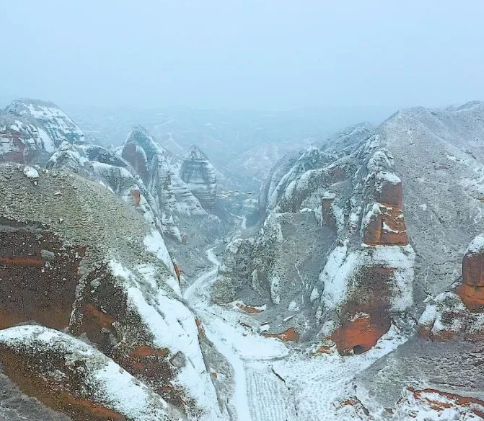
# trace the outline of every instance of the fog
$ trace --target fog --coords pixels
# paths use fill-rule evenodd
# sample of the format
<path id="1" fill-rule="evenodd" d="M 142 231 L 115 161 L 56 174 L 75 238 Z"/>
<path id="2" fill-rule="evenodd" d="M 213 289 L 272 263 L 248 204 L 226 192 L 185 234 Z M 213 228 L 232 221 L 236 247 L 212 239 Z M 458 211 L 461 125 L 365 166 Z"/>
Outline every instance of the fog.
<path id="1" fill-rule="evenodd" d="M 61 105 L 142 107 L 149 108 L 177 106 L 200 108 L 232 108 L 280 110 L 311 106 L 324 107 L 355 107 L 363 109 L 393 109 L 412 105 L 438 106 L 484 98 L 484 28 L 482 21 L 484 2 L 477 0 L 458 2 L 453 0 L 433 1 L 409 0 L 402 2 L 383 0 L 338 2 L 318 0 L 271 0 L 115 1 L 18 0 L 1 3 L 3 49 L 0 60 L 0 106 L 17 97 L 31 97 L 51 100 Z"/>

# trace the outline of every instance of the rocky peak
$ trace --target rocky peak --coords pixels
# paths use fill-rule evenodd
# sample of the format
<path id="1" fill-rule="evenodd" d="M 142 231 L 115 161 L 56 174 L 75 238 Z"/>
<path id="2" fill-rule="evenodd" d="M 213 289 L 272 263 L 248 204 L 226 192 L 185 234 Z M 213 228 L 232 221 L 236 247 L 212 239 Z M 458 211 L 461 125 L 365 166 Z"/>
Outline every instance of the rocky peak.
<path id="1" fill-rule="evenodd" d="M 33 119 L 41 124 L 53 141 L 56 148 L 64 141 L 71 143 L 85 142 L 85 135 L 73 120 L 64 113 L 58 106 L 51 102 L 28 99 L 17 99 L 5 109 L 5 114 L 29 119 Z"/>
<path id="2" fill-rule="evenodd" d="M 216 196 L 216 174 L 213 166 L 203 152 L 195 146 L 192 146 L 189 150 L 180 168 L 180 177 L 188 186 L 190 190 L 200 202 L 205 209 L 210 210 L 214 207 Z"/>
<path id="3" fill-rule="evenodd" d="M 34 163 L 45 164 L 49 157 L 63 142 L 76 143 L 84 143 L 85 137 L 81 130 L 68 116 L 52 103 L 33 100 L 24 99 L 15 101 L 0 114 L 0 162 L 7 161 L 22 163 Z"/>

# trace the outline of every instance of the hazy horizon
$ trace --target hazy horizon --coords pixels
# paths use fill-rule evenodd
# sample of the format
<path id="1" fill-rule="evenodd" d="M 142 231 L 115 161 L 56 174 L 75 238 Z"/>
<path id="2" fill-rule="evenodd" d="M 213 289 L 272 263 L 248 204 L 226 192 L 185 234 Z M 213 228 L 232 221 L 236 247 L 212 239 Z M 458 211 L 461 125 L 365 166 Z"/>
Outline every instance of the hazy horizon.
<path id="1" fill-rule="evenodd" d="M 119 1 L 115 3 L 90 0 L 80 2 L 20 0 L 1 4 L 2 31 L 8 43 L 1 60 L 6 64 L 0 66 L 0 104 L 5 105 L 17 96 L 50 100 L 63 107 L 78 106 L 153 108 L 186 107 L 197 109 L 293 110 L 308 107 L 360 107 L 393 109 L 418 105 L 436 107 L 484 99 L 484 53 L 482 48 L 484 29 L 480 21 L 484 13 L 484 2 L 476 0 L 461 3 L 442 1 L 392 3 L 382 0 L 367 2 L 350 1 L 336 4 L 326 1 L 308 0 L 304 2 L 257 0 L 238 2 L 207 0 L 200 2 Z"/>

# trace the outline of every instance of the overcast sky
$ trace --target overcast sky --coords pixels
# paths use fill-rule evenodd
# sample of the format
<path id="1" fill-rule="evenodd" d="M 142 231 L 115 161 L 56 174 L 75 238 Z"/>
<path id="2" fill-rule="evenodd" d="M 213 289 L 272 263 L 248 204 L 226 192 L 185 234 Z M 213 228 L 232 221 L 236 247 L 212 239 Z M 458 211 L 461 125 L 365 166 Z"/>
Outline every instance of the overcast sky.
<path id="1" fill-rule="evenodd" d="M 27 0 L 0 1 L 2 51 L 0 57 L 0 101 L 2 105 L 16 97 L 48 99 L 60 104 L 137 106 L 144 107 L 187 106 L 198 108 L 288 109 L 309 106 L 343 106 L 396 107 L 416 105 L 438 106 L 484 98 L 484 0 L 341 0 Z"/>

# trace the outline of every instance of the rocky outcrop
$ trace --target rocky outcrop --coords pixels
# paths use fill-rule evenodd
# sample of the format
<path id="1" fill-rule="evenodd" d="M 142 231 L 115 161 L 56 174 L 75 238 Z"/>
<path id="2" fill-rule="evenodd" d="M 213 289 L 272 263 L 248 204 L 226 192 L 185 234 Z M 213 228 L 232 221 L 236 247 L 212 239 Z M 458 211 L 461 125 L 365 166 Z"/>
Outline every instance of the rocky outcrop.
<path id="1" fill-rule="evenodd" d="M 85 143 L 85 136 L 76 124 L 62 111 L 54 104 L 42 101 L 22 99 L 12 102 L 0 115 L 0 162 L 35 163 L 45 164 L 48 158 L 62 142 L 77 143 Z"/>
<path id="2" fill-rule="evenodd" d="M 177 420 L 182 415 L 151 390 L 138 382 L 135 378 L 97 350 L 83 342 L 63 333 L 38 326 L 23 326 L 0 331 L 0 356 L 5 374 L 16 383 L 25 394 L 37 398 L 40 402 L 56 411 L 66 414 L 73 420 L 86 421 L 166 420 Z M 135 401 L 126 402 L 127 396 L 136 397 Z"/>
<path id="3" fill-rule="evenodd" d="M 27 119 L 34 120 L 44 129 L 48 136 L 52 141 L 54 146 L 58 147 L 62 142 L 66 141 L 70 143 L 83 143 L 87 140 L 84 134 L 75 122 L 69 117 L 56 105 L 51 102 L 27 99 L 19 99 L 10 104 L 5 110 L 4 114 Z"/>
<path id="4" fill-rule="evenodd" d="M 4 237 L 0 249 L 1 294 L 0 301 L 0 328 L 11 330 L 0 330 L 0 352 L 5 374 L 26 394 L 35 397 L 53 410 L 64 412 L 75 420 L 122 419 L 142 421 L 152 409 L 141 402 L 138 414 L 130 415 L 125 411 L 133 408 L 127 400 L 114 404 L 110 396 L 125 381 L 139 385 L 132 388 L 127 384 L 124 393 L 134 394 L 138 386 L 155 404 L 153 419 L 178 419 L 164 401 L 190 416 L 200 414 L 211 420 L 220 415 L 216 402 L 216 395 L 201 352 L 195 319 L 190 310 L 181 302 L 179 282 L 172 261 L 160 232 L 146 222 L 134 206 L 129 206 L 99 183 L 55 168 L 48 171 L 39 170 L 36 185 L 24 173 L 22 165 L 0 164 L 0 193 L 8 205 L 1 210 L 0 235 Z M 101 381 L 98 374 L 106 365 L 114 377 Z M 89 342 L 97 351 L 84 350 L 75 338 L 80 338 Z M 52 332 L 32 325 L 40 325 L 63 332 Z M 26 334 L 18 324 L 28 325 Z M 79 355 L 71 353 L 70 348 L 79 350 Z M 9 340 L 15 334 L 14 344 Z"/>
<path id="5" fill-rule="evenodd" d="M 419 336 L 426 339 L 435 340 L 463 339 L 473 341 L 481 341 L 484 337 L 484 301 L 482 297 L 482 273 L 484 254 L 484 236 L 478 235 L 470 244 L 462 260 L 462 282 L 453 284 L 453 291 L 444 292 L 428 299 L 427 306 L 419 321 Z"/>
<path id="6" fill-rule="evenodd" d="M 284 175 L 275 172 L 262 194 L 266 215 L 263 226 L 253 239 L 238 240 L 228 247 L 224 263 L 214 288 L 214 300 L 222 302 L 237 300 L 256 302 L 267 305 L 267 310 L 256 317 L 271 325 L 270 333 L 275 335 L 291 327 L 300 332 L 302 342 L 319 341 L 329 347 L 334 346 L 342 354 L 357 354 L 369 351 L 390 328 L 394 319 L 398 319 L 412 304 L 413 267 L 415 254 L 409 243 L 403 212 L 403 194 L 402 181 L 396 176 L 392 154 L 381 145 L 377 136 L 362 137 L 362 131 L 357 131 L 353 140 L 345 137 L 347 147 L 340 149 L 340 142 L 335 142 L 334 149 L 327 147 L 313 148 L 303 153 Z M 286 323 L 274 323 L 274 318 L 291 321 Z"/>
<path id="7" fill-rule="evenodd" d="M 203 152 L 195 146 L 192 146 L 189 150 L 180 168 L 180 177 L 187 185 L 189 189 L 198 199 L 204 208 L 208 210 L 212 210 L 215 204 L 216 196 L 216 178 L 215 169 Z"/>
<path id="8" fill-rule="evenodd" d="M 477 311 L 484 311 L 484 236 L 480 235 L 473 240 L 469 246 L 462 262 L 462 283 L 457 290 L 458 294 L 464 303 L 469 309 Z"/>
<path id="9" fill-rule="evenodd" d="M 168 221 L 172 218 L 173 213 L 177 213 L 189 215 L 202 215 L 206 214 L 197 198 L 191 193 L 188 187 L 178 175 L 178 162 L 171 154 L 158 144 L 152 136 L 142 126 L 137 126 L 130 132 L 122 150 L 122 157 L 128 161 L 139 176 L 157 202 L 157 206 L 160 211 L 161 219 Z"/>

